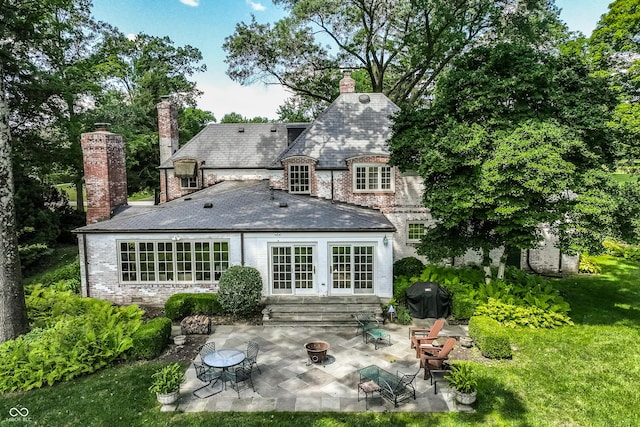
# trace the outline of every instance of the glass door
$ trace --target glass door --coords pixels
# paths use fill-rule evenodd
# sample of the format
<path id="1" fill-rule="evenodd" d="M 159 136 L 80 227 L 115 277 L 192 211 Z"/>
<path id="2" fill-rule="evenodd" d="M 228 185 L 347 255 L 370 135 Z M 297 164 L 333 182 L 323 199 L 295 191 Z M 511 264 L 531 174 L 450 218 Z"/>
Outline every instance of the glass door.
<path id="1" fill-rule="evenodd" d="M 315 284 L 314 246 L 308 245 L 279 245 L 271 247 L 271 264 L 272 294 L 281 294 L 298 295 L 313 294 L 315 291 Z"/>

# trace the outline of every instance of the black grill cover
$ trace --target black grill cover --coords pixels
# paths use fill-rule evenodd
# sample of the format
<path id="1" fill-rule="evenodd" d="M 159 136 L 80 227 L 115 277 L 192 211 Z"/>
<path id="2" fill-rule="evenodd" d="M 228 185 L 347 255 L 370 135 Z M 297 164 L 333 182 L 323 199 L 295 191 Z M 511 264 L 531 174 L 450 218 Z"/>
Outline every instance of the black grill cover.
<path id="1" fill-rule="evenodd" d="M 451 294 L 444 288 L 440 287 L 438 283 L 430 282 L 416 282 L 406 290 L 407 307 L 412 317 L 421 319 L 428 318 L 445 318 L 449 316 L 451 303 Z"/>

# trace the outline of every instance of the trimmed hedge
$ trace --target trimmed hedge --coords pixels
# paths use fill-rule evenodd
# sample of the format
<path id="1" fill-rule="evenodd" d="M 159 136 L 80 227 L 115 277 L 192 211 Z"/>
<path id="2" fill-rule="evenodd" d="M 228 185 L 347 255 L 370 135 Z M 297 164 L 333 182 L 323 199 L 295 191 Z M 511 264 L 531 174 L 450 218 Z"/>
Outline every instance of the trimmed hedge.
<path id="1" fill-rule="evenodd" d="M 491 359 L 503 359 L 512 357 L 512 352 L 510 339 L 504 327 L 498 321 L 486 316 L 473 316 L 469 321 L 468 329 L 470 337 L 473 339 L 483 355 Z"/>
<path id="2" fill-rule="evenodd" d="M 168 345 L 171 333 L 172 321 L 166 317 L 158 317 L 150 320 L 141 326 L 132 336 L 133 343 L 132 347 L 127 354 L 127 358 L 135 360 L 144 359 L 152 359 L 158 357 L 166 347 Z"/>
<path id="3" fill-rule="evenodd" d="M 252 267 L 246 266 L 236 265 L 230 267 L 222 273 L 219 284 L 219 291 L 218 295 L 220 303 L 224 311 L 236 315 L 243 315 L 255 312 L 259 307 L 262 297 L 262 279 L 258 270 Z"/>
<path id="4" fill-rule="evenodd" d="M 165 304 L 165 316 L 174 321 L 178 321 L 188 316 L 196 314 L 214 315 L 222 312 L 222 307 L 219 302 L 218 294 L 208 293 L 178 293 L 169 297 Z"/>
<path id="5" fill-rule="evenodd" d="M 419 277 L 424 269 L 426 265 L 421 261 L 414 257 L 406 257 L 396 261 L 393 265 L 393 273 L 394 277 L 404 276 L 409 278 L 414 277 Z"/>

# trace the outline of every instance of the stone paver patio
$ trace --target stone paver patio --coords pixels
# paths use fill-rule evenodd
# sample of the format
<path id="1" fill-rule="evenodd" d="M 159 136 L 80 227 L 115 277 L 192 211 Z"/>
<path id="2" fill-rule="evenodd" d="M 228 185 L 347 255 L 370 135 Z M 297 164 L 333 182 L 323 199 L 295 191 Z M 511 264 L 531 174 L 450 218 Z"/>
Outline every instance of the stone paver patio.
<path id="1" fill-rule="evenodd" d="M 199 398 L 193 395 L 193 391 L 205 385 L 195 377 L 193 365 L 188 368 L 185 382 L 181 388 L 180 398 L 176 404 L 163 406 L 164 411 L 178 410 L 186 412 L 221 411 L 308 411 L 365 412 L 364 394 L 358 402 L 357 386 L 359 379 L 358 369 L 370 365 L 376 365 L 391 372 L 415 373 L 419 368 L 419 362 L 410 346 L 408 336 L 409 326 L 393 324 L 383 326 L 391 333 L 391 345 L 384 341 L 379 344 L 379 349 L 375 351 L 373 342 L 365 343 L 361 334 L 356 334 L 355 328 L 330 328 L 262 326 L 217 326 L 209 341 L 215 341 L 217 349 L 234 348 L 245 350 L 248 341 L 256 341 L 259 345 L 258 364 L 262 373 L 254 369 L 253 380 L 256 392 L 249 387 L 240 390 L 240 396 L 229 386 L 220 393 L 208 398 Z M 414 383 L 416 391 L 416 400 L 410 399 L 397 408 L 377 394 L 369 400 L 368 411 L 432 412 L 467 411 L 472 409 L 453 402 L 452 395 L 444 383 L 439 383 L 437 396 L 429 380 L 423 380 L 423 371 L 419 372 Z M 330 342 L 330 347 L 325 365 L 309 363 L 304 344 L 315 339 Z M 445 326 L 440 336 L 467 336 L 466 330 L 459 326 Z M 431 322 L 426 319 L 416 324 L 414 320 L 414 326 L 428 326 Z"/>

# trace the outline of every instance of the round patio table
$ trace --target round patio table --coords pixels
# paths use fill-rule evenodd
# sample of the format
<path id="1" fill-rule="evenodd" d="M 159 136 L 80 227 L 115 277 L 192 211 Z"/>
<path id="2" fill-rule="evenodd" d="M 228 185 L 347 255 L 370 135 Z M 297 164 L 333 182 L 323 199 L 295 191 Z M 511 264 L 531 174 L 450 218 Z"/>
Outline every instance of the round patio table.
<path id="1" fill-rule="evenodd" d="M 206 365 L 216 368 L 222 368 L 224 372 L 230 367 L 234 366 L 242 362 L 245 358 L 245 354 L 243 351 L 235 349 L 220 349 L 222 350 L 217 350 L 204 356 L 203 361 Z"/>

